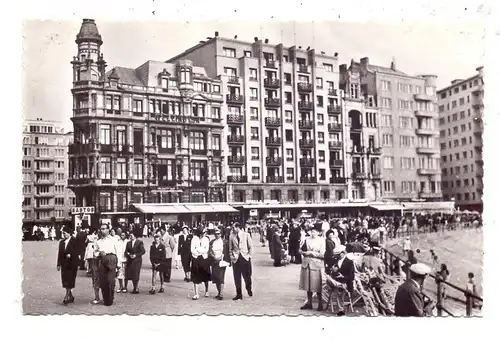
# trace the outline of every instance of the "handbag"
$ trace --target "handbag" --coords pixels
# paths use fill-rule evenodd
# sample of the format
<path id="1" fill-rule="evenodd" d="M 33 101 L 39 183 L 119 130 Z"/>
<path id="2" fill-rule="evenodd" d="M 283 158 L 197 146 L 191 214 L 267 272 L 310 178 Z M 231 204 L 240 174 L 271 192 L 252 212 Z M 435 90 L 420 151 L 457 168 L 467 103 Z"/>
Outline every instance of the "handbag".
<path id="1" fill-rule="evenodd" d="M 225 267 L 229 266 L 229 263 L 223 260 L 222 259 L 219 263 L 219 267 Z"/>

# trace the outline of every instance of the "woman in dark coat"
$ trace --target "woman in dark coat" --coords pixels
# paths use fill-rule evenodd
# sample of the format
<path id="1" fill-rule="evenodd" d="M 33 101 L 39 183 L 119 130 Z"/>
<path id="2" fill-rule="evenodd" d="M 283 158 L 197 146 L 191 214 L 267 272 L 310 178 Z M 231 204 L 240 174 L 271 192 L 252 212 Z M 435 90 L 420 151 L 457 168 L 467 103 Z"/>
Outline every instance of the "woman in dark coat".
<path id="1" fill-rule="evenodd" d="M 289 254 L 291 257 L 291 262 L 294 263 L 300 264 L 301 262 L 301 255 L 299 254 L 300 246 L 301 232 L 300 228 L 296 225 L 293 225 L 290 233 L 289 240 Z"/>
<path id="2" fill-rule="evenodd" d="M 140 278 L 140 273 L 142 265 L 142 256 L 146 253 L 144 246 L 143 241 L 136 238 L 136 234 L 131 233 L 130 240 L 127 244 L 125 250 L 125 254 L 127 258 L 127 263 L 125 279 L 125 290 L 127 290 L 128 280 L 131 280 L 133 284 L 133 289 L 132 294 L 138 294 L 138 282 Z"/>
<path id="3" fill-rule="evenodd" d="M 66 294 L 63 301 L 63 304 L 74 303 L 74 297 L 71 291 L 75 287 L 75 283 L 79 264 L 79 250 L 78 245 L 74 238 L 71 235 L 73 231 L 68 228 L 63 230 L 63 239 L 59 243 L 57 262 L 57 270 L 61 272 L 62 287 L 66 289 Z"/>
<path id="4" fill-rule="evenodd" d="M 274 267 L 278 267 L 282 266 L 282 250 L 284 250 L 282 239 L 281 240 L 282 229 L 276 229 L 276 230 L 273 235 L 272 240 L 272 257 L 274 261 Z"/>
<path id="5" fill-rule="evenodd" d="M 191 244 L 192 236 L 189 232 L 187 227 L 185 225 L 182 229 L 182 233 L 179 235 L 178 254 L 181 258 L 181 262 L 185 275 L 184 282 L 190 282 L 191 278 Z"/>

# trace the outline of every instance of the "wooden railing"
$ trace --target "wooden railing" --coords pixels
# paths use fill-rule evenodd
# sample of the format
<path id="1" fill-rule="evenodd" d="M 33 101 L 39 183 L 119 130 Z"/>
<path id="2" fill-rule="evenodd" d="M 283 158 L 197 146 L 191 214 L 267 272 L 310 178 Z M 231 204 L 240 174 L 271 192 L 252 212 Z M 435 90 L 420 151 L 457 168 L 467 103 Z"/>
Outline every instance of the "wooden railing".
<path id="1" fill-rule="evenodd" d="M 424 296 L 429 299 L 434 301 L 436 304 L 437 316 L 443 316 L 443 312 L 450 316 L 460 316 L 458 315 L 454 315 L 449 309 L 444 306 L 443 294 L 444 287 L 446 286 L 453 290 L 461 293 L 465 296 L 465 300 L 449 295 L 448 298 L 464 305 L 466 310 L 466 316 L 469 317 L 473 316 L 473 312 L 474 300 L 482 305 L 483 298 L 474 294 L 470 291 L 443 280 L 438 276 L 429 273 L 428 278 L 434 280 L 436 287 L 436 299 L 433 298 L 424 293 Z M 411 228 L 405 231 L 397 231 L 393 238 L 399 238 L 408 236 L 438 232 L 439 231 L 471 229 L 473 224 L 470 222 L 461 222 L 459 223 L 451 223 L 447 225 L 441 224 L 436 227 L 426 226 L 419 228 Z M 397 255 L 382 247 L 381 251 L 386 275 L 394 275 L 394 261 L 397 260 L 408 265 L 411 265 L 408 261 L 403 259 Z"/>

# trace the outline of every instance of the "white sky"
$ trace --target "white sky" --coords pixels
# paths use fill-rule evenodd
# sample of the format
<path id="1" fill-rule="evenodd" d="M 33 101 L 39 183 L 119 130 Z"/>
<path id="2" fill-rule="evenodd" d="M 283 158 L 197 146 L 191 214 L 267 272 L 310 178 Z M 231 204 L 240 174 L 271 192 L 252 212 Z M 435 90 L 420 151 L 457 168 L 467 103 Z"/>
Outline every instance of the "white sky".
<path id="1" fill-rule="evenodd" d="M 253 41 L 253 37 L 268 38 L 271 43 L 283 42 L 285 46 L 310 46 L 331 55 L 338 51 L 340 63 L 349 63 L 351 58 L 358 60 L 367 55 L 370 59 L 370 63 L 388 67 L 394 56 L 398 69 L 410 74 L 437 74 L 439 88 L 446 86 L 452 79 L 469 77 L 475 73 L 475 68 L 483 64 L 483 28 L 470 22 L 461 24 L 392 24 L 324 22 L 295 23 L 295 38 L 293 22 L 279 23 L 238 22 L 192 22 L 188 23 L 148 21 L 110 22 L 95 20 L 104 42 L 101 48 L 109 69 L 115 66 L 136 67 L 148 60 L 164 61 L 205 39 L 214 35 L 214 31 L 219 31 L 220 36 L 231 38 L 236 34 L 240 40 Z M 25 118 L 62 121 L 67 129 L 71 129 L 72 99 L 70 90 L 72 82 L 71 60 L 76 53 L 75 38 L 81 24 L 81 19 L 77 21 L 25 21 L 23 27 L 23 114 Z"/>

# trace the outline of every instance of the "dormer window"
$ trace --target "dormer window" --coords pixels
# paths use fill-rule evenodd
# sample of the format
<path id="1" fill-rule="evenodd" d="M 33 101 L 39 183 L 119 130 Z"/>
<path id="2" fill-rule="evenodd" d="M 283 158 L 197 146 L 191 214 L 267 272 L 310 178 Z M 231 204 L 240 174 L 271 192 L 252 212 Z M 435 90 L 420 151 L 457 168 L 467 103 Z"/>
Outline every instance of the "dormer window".
<path id="1" fill-rule="evenodd" d="M 359 89 L 358 84 L 351 84 L 350 87 L 350 94 L 351 98 L 358 98 L 359 96 Z"/>
<path id="2" fill-rule="evenodd" d="M 191 70 L 187 68 L 181 68 L 180 73 L 180 82 L 183 83 L 191 83 L 192 81 Z"/>
<path id="3" fill-rule="evenodd" d="M 177 87 L 177 80 L 173 79 L 169 79 L 169 86 L 172 87 Z"/>
<path id="4" fill-rule="evenodd" d="M 110 85 L 111 87 L 115 87 L 115 89 L 118 85 L 118 80 L 116 79 L 110 79 Z"/>
<path id="5" fill-rule="evenodd" d="M 161 86 L 164 90 L 168 90 L 168 78 L 166 77 L 162 77 L 161 80 Z"/>

